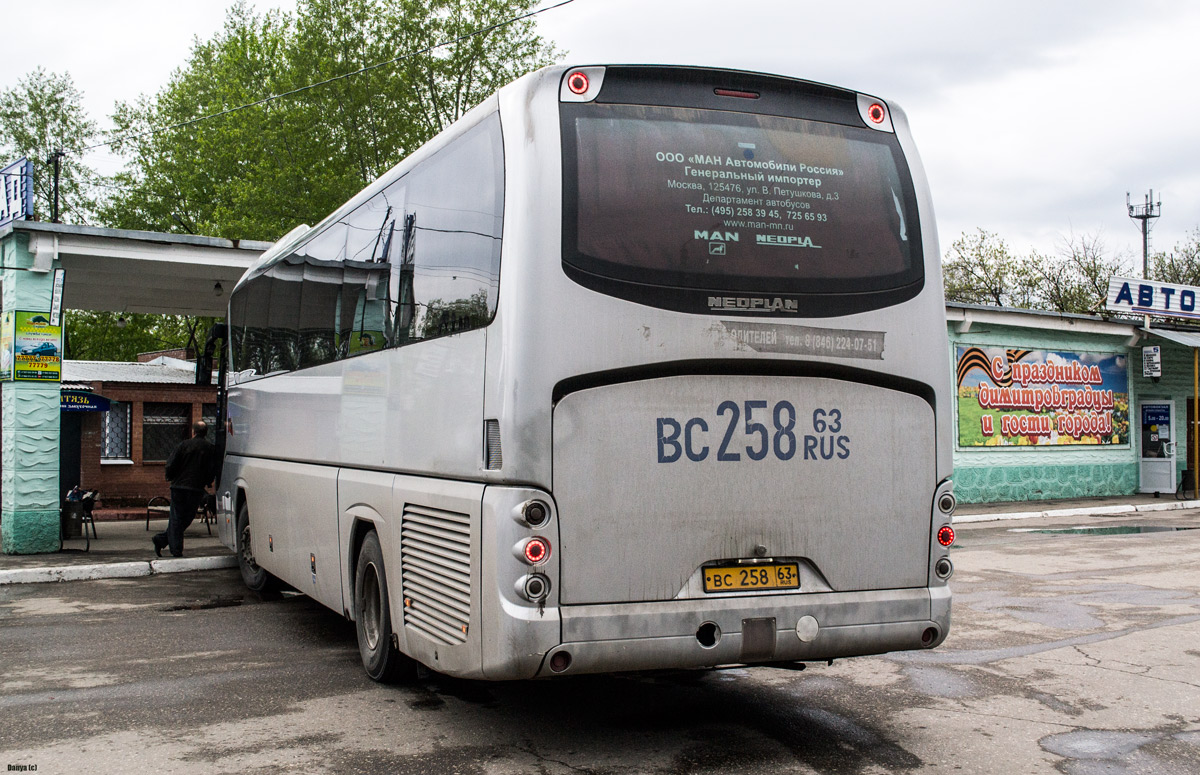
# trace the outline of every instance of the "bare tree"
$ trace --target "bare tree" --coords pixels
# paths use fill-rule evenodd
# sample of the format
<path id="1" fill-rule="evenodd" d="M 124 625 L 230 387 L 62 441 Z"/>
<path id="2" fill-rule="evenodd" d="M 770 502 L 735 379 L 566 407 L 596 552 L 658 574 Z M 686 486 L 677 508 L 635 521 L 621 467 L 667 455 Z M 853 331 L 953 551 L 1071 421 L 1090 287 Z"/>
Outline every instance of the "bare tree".
<path id="1" fill-rule="evenodd" d="M 1095 314 L 1103 308 L 1107 295 L 1109 278 L 1124 273 L 1128 268 L 1128 260 L 1125 256 L 1111 254 L 1102 238 L 1101 232 L 1070 234 L 1059 238 L 1058 256 L 1046 256 L 1033 251 L 1028 262 L 1038 281 L 1037 296 L 1038 306 L 1061 312 Z"/>
<path id="2" fill-rule="evenodd" d="M 965 233 L 953 243 L 943 265 L 946 298 L 950 301 L 1008 307 L 1029 308 L 1035 305 L 1038 278 L 1026 261 L 1012 254 L 1006 242 L 996 234 L 980 228 L 972 233 Z"/>
<path id="3" fill-rule="evenodd" d="M 1183 243 L 1177 243 L 1171 251 L 1151 256 L 1150 267 L 1152 279 L 1164 282 L 1195 286 L 1200 286 L 1200 226 L 1187 235 Z"/>

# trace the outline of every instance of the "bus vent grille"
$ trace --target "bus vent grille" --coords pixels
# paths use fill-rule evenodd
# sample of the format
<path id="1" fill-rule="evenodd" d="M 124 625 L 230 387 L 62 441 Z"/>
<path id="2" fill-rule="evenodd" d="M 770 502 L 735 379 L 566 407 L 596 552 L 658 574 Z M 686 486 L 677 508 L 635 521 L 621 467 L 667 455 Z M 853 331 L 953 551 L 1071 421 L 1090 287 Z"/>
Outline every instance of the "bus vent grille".
<path id="1" fill-rule="evenodd" d="M 486 468 L 489 470 L 500 470 L 503 465 L 499 424 L 497 420 L 485 420 L 486 456 Z"/>
<path id="2" fill-rule="evenodd" d="M 466 641 L 471 611 L 471 531 L 469 515 L 407 504 L 402 515 L 401 536 L 402 587 L 404 607 L 404 624 L 432 641 L 448 645 L 457 645 Z"/>

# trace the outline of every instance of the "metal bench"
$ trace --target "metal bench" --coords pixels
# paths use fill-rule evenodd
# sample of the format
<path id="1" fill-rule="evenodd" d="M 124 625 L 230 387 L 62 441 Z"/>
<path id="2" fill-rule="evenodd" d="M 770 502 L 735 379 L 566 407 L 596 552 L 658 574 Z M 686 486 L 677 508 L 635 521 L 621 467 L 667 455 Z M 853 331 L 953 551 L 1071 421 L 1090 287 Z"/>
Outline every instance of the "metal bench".
<path id="1" fill-rule="evenodd" d="M 152 518 L 169 518 L 170 514 L 170 500 L 163 496 L 155 496 L 147 503 L 146 520 L 146 531 L 150 529 L 149 523 Z"/>

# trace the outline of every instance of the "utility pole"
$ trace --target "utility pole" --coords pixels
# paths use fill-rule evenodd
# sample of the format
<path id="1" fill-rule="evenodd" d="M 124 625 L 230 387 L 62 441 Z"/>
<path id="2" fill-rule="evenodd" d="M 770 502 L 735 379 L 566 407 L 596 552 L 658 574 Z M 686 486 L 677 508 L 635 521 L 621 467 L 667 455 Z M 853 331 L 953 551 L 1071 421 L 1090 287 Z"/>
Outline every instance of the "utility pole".
<path id="1" fill-rule="evenodd" d="M 61 148 L 57 148 L 46 161 L 54 165 L 52 193 L 53 192 L 52 216 L 51 223 L 60 223 L 59 193 L 60 181 L 60 162 L 65 154 Z"/>

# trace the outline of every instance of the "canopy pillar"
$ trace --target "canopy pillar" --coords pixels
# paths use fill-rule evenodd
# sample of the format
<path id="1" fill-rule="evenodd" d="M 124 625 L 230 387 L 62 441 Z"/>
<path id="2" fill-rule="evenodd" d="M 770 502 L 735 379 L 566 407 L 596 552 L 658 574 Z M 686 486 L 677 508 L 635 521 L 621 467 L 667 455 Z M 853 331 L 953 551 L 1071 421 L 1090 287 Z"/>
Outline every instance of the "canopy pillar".
<path id="1" fill-rule="evenodd" d="M 0 508 L 0 547 L 5 554 L 32 554 L 59 551 L 59 381 L 45 382 L 6 381 L 0 384 L 2 396 L 0 447 L 3 475 Z M 1 311 L 19 310 L 50 313 L 55 262 L 34 268 L 36 257 L 31 251 L 27 234 L 13 233 L 0 243 L 3 289 L 0 305 Z"/>

